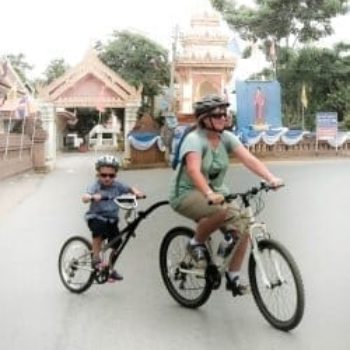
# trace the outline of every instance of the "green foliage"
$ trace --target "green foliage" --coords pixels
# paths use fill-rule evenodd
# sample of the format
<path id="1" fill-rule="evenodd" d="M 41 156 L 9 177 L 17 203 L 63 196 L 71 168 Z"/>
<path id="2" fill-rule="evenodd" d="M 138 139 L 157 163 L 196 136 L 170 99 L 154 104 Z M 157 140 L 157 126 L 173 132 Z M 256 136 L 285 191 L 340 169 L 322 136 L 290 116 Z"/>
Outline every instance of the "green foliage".
<path id="1" fill-rule="evenodd" d="M 350 77 L 350 51 L 348 46 L 343 44 L 337 44 L 334 49 L 322 49 L 314 47 L 307 47 L 295 52 L 285 48 L 281 50 L 279 65 L 277 73 L 282 89 L 283 113 L 286 117 L 285 121 L 286 125 L 292 125 L 300 122 L 301 100 L 300 102 L 302 85 L 305 83 L 308 100 L 308 107 L 305 112 L 306 122 L 307 127 L 312 128 L 314 123 L 315 113 L 321 111 L 337 111 L 340 122 L 345 115 L 350 114 L 350 89 L 349 85 Z"/>
<path id="2" fill-rule="evenodd" d="M 109 41 L 105 44 L 98 42 L 96 47 L 102 60 L 106 64 L 132 85 L 137 88 L 143 85 L 143 96 L 152 98 L 160 93 L 163 86 L 169 84 L 170 74 L 170 70 L 168 60 L 168 52 L 161 46 L 147 38 L 139 34 L 128 31 L 115 31 Z"/>
<path id="3" fill-rule="evenodd" d="M 44 73 L 45 77 L 45 84 L 49 84 L 56 79 L 61 76 L 69 69 L 69 65 L 67 64 L 63 58 L 56 58 L 51 61 L 46 69 Z"/>
<path id="4" fill-rule="evenodd" d="M 346 129 L 350 131 L 350 114 L 348 115 L 344 118 L 344 125 L 346 128 Z"/>
<path id="5" fill-rule="evenodd" d="M 243 51 L 242 56 L 243 59 L 245 59 L 249 58 L 252 54 L 252 48 L 251 46 L 247 46 Z"/>
<path id="6" fill-rule="evenodd" d="M 348 10 L 348 0 L 256 0 L 256 7 L 238 6 L 234 0 L 211 0 L 211 2 L 216 9 L 223 14 L 224 18 L 231 27 L 239 32 L 243 39 L 249 39 L 256 38 L 265 39 L 271 36 L 278 41 L 284 38 L 288 40 L 291 36 L 300 42 L 305 43 L 313 40 L 317 40 L 325 36 L 332 34 L 331 18 L 339 14 L 345 14 Z"/>
<path id="7" fill-rule="evenodd" d="M 27 72 L 33 69 L 33 66 L 29 64 L 26 60 L 26 56 L 22 53 L 18 53 L 20 54 L 10 54 L 6 55 L 7 58 L 10 63 L 23 82 L 27 82 L 28 81 Z"/>

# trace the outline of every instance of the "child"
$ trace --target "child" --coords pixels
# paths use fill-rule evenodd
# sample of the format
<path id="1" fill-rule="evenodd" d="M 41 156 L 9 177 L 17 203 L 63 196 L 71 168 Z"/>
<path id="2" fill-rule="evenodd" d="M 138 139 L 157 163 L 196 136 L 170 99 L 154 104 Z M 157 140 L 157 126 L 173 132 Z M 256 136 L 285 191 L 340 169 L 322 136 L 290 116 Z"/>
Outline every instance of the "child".
<path id="1" fill-rule="evenodd" d="M 105 155 L 98 158 L 95 164 L 98 179 L 88 187 L 87 192 L 83 195 L 82 200 L 85 203 L 90 203 L 90 207 L 85 216 L 89 228 L 92 233 L 93 258 L 92 263 L 94 267 L 98 267 L 101 263 L 100 253 L 103 239 L 107 238 L 109 241 L 116 237 L 118 230 L 118 207 L 113 199 L 118 196 L 129 193 L 136 195 L 138 197 L 142 197 L 143 193 L 137 189 L 115 180 L 119 167 L 119 163 L 118 159 L 110 155 Z M 124 278 L 117 272 L 110 263 L 110 269 L 109 280 L 113 282 Z"/>

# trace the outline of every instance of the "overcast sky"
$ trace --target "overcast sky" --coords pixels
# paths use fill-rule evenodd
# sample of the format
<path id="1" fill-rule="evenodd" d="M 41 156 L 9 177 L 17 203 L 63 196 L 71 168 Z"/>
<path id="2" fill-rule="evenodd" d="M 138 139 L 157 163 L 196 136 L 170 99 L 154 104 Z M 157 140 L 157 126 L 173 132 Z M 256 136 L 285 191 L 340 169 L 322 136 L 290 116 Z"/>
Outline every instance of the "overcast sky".
<path id="1" fill-rule="evenodd" d="M 13 0 L 2 3 L 1 9 L 0 32 L 0 55 L 11 53 L 24 53 L 28 61 L 36 67 L 32 75 L 37 75 L 42 72 L 53 58 L 62 57 L 71 65 L 78 63 L 89 47 L 97 40 L 105 40 L 114 29 L 133 29 L 147 35 L 166 47 L 170 46 L 172 29 L 177 23 L 183 26 L 189 22 L 191 14 L 206 7 L 208 0 L 91 0 L 87 1 L 69 0 Z M 349 35 L 346 30 L 350 16 L 346 18 L 339 18 L 335 20 L 336 32 L 335 38 L 327 39 L 327 43 L 341 40 L 349 42 Z M 246 4 L 252 0 L 245 0 Z"/>

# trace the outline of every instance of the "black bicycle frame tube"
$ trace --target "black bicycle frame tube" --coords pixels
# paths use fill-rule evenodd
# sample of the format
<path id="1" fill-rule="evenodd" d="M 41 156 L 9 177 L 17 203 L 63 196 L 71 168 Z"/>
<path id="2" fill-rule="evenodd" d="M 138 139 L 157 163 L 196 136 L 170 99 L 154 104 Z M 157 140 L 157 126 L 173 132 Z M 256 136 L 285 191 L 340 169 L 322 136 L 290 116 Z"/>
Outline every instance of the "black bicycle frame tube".
<path id="1" fill-rule="evenodd" d="M 119 240 L 122 235 L 126 233 L 126 237 L 123 242 L 121 246 L 117 248 L 112 264 L 114 264 L 114 263 L 120 255 L 124 248 L 128 242 L 132 235 L 134 235 L 136 229 L 142 220 L 149 216 L 153 211 L 162 206 L 170 204 L 169 203 L 169 201 L 160 201 L 150 206 L 146 211 L 142 211 L 138 212 L 138 216 L 137 217 L 134 221 L 130 223 L 121 231 L 117 237 L 116 237 L 106 245 L 106 249 L 111 247 Z"/>

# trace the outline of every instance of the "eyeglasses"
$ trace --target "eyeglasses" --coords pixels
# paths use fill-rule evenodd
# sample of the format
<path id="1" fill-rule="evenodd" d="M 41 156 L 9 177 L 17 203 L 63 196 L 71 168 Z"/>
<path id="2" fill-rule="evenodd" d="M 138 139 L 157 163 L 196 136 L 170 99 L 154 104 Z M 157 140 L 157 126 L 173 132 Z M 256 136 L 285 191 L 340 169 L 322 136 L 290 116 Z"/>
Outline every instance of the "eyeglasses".
<path id="1" fill-rule="evenodd" d="M 108 173 L 100 173 L 99 176 L 103 178 L 109 178 L 107 177 L 111 178 L 115 178 L 116 176 L 116 174 Z"/>
<path id="2" fill-rule="evenodd" d="M 211 118 L 218 119 L 223 118 L 221 117 L 227 118 L 227 114 L 225 113 L 212 113 L 214 114 L 210 114 L 209 117 Z"/>

